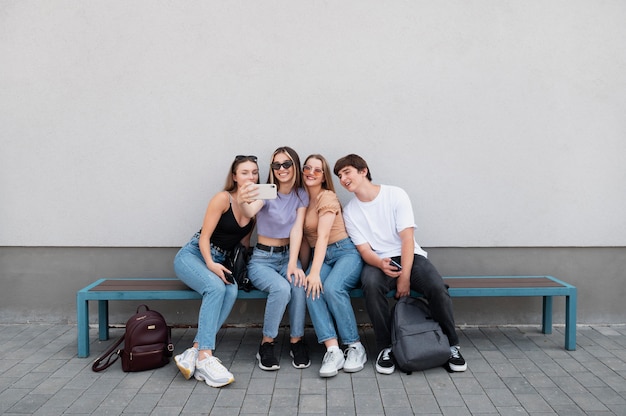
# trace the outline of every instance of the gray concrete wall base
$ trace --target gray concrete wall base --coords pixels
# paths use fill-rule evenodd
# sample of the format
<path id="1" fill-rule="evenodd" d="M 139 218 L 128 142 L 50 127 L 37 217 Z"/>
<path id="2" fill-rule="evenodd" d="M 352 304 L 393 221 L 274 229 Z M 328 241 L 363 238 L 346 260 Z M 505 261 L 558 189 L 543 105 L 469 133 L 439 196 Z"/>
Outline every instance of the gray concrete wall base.
<path id="1" fill-rule="evenodd" d="M 178 248 L 133 248 L 19 247 L 0 247 L 0 323 L 76 323 L 75 292 L 100 277 L 174 277 L 172 262 Z M 428 248 L 429 257 L 443 275 L 552 275 L 577 286 L 579 290 L 578 311 L 578 324 L 613 324 L 626 323 L 624 300 L 626 296 L 626 248 L 567 248 Z M 507 325 L 541 324 L 541 300 L 533 298 L 476 298 L 472 299 L 454 299 L 456 321 L 458 325 Z M 176 325 L 196 325 L 199 301 L 160 301 L 150 303 L 150 307 L 163 312 L 169 323 Z M 259 324 L 263 321 L 264 300 L 237 301 L 227 322 L 231 324 Z M 115 301 L 110 304 L 111 323 L 123 324 L 137 306 L 137 302 Z M 564 323 L 564 299 L 557 299 L 554 304 L 554 324 Z M 353 303 L 359 322 L 369 322 L 362 300 L 355 299 Z M 92 305 L 90 318 L 95 323 L 96 307 Z"/>

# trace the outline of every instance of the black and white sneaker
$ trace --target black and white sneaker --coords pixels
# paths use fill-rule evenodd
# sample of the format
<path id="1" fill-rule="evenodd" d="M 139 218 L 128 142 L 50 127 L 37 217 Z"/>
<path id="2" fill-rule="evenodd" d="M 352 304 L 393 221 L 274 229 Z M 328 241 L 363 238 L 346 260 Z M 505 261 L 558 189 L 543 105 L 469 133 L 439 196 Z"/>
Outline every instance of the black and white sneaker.
<path id="1" fill-rule="evenodd" d="M 449 370 L 453 372 L 462 372 L 467 370 L 467 366 L 466 362 L 460 352 L 460 348 L 457 344 L 457 346 L 451 346 L 450 349 L 451 355 L 447 362 Z"/>
<path id="2" fill-rule="evenodd" d="M 376 366 L 376 371 L 379 373 L 389 375 L 394 373 L 395 369 L 393 358 L 393 354 L 391 348 L 388 347 L 381 350 L 377 357 Z"/>
<path id="3" fill-rule="evenodd" d="M 301 340 L 297 342 L 290 344 L 290 354 L 293 359 L 292 364 L 295 368 L 302 369 L 309 367 L 311 363 L 305 343 Z"/>
<path id="4" fill-rule="evenodd" d="M 260 345 L 259 350 L 256 356 L 258 360 L 258 364 L 261 369 L 268 371 L 274 371 L 280 369 L 279 361 L 274 355 L 274 342 L 265 342 Z"/>

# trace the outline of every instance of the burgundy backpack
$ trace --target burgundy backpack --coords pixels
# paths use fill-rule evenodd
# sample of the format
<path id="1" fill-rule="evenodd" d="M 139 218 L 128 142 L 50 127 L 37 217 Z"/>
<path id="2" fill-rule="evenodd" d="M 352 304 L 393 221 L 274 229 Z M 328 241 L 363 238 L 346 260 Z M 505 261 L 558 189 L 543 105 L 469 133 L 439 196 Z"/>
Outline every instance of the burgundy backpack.
<path id="1" fill-rule="evenodd" d="M 171 330 L 167 325 L 165 319 L 159 312 L 149 309 L 147 305 L 142 304 L 137 307 L 136 314 L 130 317 L 126 324 L 126 332 L 92 364 L 92 370 L 96 372 L 102 371 L 110 366 L 121 356 L 122 360 L 122 371 L 127 372 L 132 372 L 148 370 L 162 367 L 168 363 L 174 348 L 171 342 Z M 123 342 L 123 349 L 115 349 Z M 144 306 L 145 311 L 139 311 Z"/>

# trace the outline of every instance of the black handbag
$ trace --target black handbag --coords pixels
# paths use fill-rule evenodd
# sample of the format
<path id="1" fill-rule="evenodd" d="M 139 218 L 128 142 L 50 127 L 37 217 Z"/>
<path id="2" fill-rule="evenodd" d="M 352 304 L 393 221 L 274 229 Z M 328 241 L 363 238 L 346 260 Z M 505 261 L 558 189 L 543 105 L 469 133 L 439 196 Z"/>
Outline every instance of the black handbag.
<path id="1" fill-rule="evenodd" d="M 255 288 L 248 277 L 248 268 L 247 268 L 251 253 L 251 250 L 239 242 L 228 257 L 226 266 L 232 271 L 232 278 L 231 282 L 237 284 L 239 289 L 249 292 Z"/>

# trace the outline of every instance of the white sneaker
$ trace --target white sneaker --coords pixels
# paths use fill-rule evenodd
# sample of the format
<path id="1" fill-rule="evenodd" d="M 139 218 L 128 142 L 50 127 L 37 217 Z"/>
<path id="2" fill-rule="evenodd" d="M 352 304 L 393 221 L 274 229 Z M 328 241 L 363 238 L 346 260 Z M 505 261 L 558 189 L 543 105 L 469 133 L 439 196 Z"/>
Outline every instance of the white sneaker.
<path id="1" fill-rule="evenodd" d="M 223 366 L 218 358 L 213 356 L 209 356 L 202 360 L 197 361 L 194 376 L 198 381 L 203 381 L 208 385 L 212 387 L 221 387 L 234 382 L 234 376 Z"/>
<path id="2" fill-rule="evenodd" d="M 343 353 L 339 348 L 334 348 L 329 350 L 325 353 L 319 373 L 321 377 L 332 377 L 338 374 L 338 370 L 340 370 L 343 368 L 345 361 Z"/>
<path id="3" fill-rule="evenodd" d="M 175 356 L 174 359 L 178 368 L 186 379 L 190 379 L 194 372 L 198 355 L 198 349 L 192 347 L 186 350 L 181 354 Z"/>
<path id="4" fill-rule="evenodd" d="M 364 365 L 367 361 L 367 357 L 366 352 L 364 346 L 360 343 L 356 344 L 356 345 L 348 347 L 345 352 L 345 363 L 343 367 L 343 371 L 349 373 L 361 371 L 364 367 Z"/>

